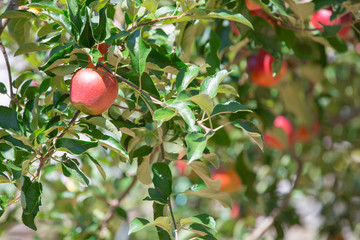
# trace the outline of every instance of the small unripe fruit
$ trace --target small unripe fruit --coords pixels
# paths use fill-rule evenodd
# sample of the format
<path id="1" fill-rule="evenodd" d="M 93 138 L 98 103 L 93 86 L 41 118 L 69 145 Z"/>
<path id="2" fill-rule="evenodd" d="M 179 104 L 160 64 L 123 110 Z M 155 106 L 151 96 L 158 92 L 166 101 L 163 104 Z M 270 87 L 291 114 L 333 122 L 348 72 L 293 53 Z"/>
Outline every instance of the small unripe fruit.
<path id="1" fill-rule="evenodd" d="M 264 87 L 269 87 L 273 86 L 277 84 L 285 77 L 287 69 L 287 65 L 285 61 L 283 61 L 280 71 L 273 77 L 272 63 L 276 59 L 266 51 L 262 49 L 255 55 L 251 56 L 247 59 L 247 71 L 249 75 L 250 79 L 258 85 Z"/>
<path id="2" fill-rule="evenodd" d="M 111 107 L 111 106 L 116 99 L 118 94 L 118 83 L 115 77 L 109 73 L 99 69 L 86 68 L 77 71 L 74 75 L 71 80 L 70 91 L 70 100 L 74 107 L 89 115 L 97 115 L 102 113 Z"/>

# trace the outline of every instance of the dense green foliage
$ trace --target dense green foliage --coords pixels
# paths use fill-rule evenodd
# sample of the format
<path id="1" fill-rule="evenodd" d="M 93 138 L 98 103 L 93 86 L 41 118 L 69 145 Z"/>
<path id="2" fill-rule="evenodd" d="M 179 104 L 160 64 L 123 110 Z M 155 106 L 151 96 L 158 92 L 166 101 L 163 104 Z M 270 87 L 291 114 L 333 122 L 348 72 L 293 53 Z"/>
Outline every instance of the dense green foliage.
<path id="1" fill-rule="evenodd" d="M 29 63 L 25 72 L 12 71 L 14 95 L 9 106 L 0 106 L 0 236 L 7 236 L 9 229 L 19 222 L 34 230 L 33 235 L 45 239 L 50 233 L 54 239 L 128 239 L 161 239 L 243 239 L 261 227 L 261 217 L 273 217 L 267 239 L 281 239 L 295 226 L 309 224 L 304 216 L 308 212 L 303 208 L 318 206 L 314 231 L 317 236 L 332 237 L 360 235 L 360 141 L 360 81 L 359 28 L 357 21 L 360 5 L 357 1 L 329 0 L 300 1 L 254 0 L 262 10 L 249 11 L 244 1 L 187 0 L 177 1 L 137 0 L 61 0 L 57 1 L 34 0 L 21 2 L 19 10 L 1 11 L 0 19 L 10 19 L 0 38 L 10 55 L 21 56 Z M 118 75 L 119 93 L 114 105 L 101 115 L 91 116 L 81 113 L 71 105 L 69 98 L 70 79 L 75 70 L 93 66 Z M 246 70 L 248 57 L 257 53 L 262 48 L 273 56 L 272 68 L 274 76 L 280 70 L 283 62 L 287 63 L 287 73 L 280 83 L 272 87 L 260 87 L 250 80 Z M 320 31 L 311 25 L 310 18 L 315 11 L 332 6 L 332 20 L 349 13 L 352 20 L 341 24 L 352 27 L 344 38 L 337 34 L 342 25 L 326 26 Z M 243 184 L 230 194 L 220 191 L 220 181 L 211 178 L 213 172 L 219 169 L 235 169 Z M 293 130 L 290 136 L 272 123 L 280 114 L 290 120 Z M 278 148 L 263 140 L 266 133 L 278 139 Z M 1 97 L 9 92 L 4 83 L 0 83 Z M 108 51 L 102 52 L 99 43 L 110 44 Z M 185 171 L 180 171 L 179 161 L 187 164 Z M 313 202 L 305 207 L 302 202 Z"/>

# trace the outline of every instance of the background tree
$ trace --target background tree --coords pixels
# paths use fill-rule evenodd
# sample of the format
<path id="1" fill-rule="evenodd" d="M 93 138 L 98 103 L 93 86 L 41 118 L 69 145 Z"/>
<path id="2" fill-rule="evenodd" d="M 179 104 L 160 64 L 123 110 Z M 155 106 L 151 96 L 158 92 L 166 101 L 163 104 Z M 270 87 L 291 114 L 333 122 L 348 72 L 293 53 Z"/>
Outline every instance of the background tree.
<path id="1" fill-rule="evenodd" d="M 116 1 L 74 0 L 42 1 L 11 0 L 1 9 L 0 44 L 6 62 L 10 87 L 6 87 L 4 79 L 0 84 L 1 98 L 10 97 L 10 106 L 0 106 L 0 235 L 11 238 L 13 227 L 20 222 L 32 237 L 62 239 L 188 239 L 289 239 L 296 229 L 307 230 L 313 238 L 354 239 L 360 235 L 359 124 L 360 56 L 358 16 L 360 2 L 339 0 L 327 1 L 259 1 L 202 1 L 188 0 L 178 1 L 130 0 Z M 28 62 L 25 71 L 17 72 L 7 61 L 8 55 L 21 56 Z M 309 221 L 309 210 L 314 216 Z"/>

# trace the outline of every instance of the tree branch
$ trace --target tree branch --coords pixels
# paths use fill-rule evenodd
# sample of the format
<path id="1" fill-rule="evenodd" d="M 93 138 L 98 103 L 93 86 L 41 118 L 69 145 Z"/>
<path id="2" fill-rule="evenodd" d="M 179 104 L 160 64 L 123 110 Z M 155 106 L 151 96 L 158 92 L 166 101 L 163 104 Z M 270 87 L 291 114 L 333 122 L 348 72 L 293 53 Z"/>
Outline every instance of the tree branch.
<path id="1" fill-rule="evenodd" d="M 20 3 L 20 0 L 10 0 L 6 9 L 5 12 L 12 10 L 17 10 Z M 0 37 L 2 33 L 8 23 L 10 19 L 6 18 L 4 19 L 0 19 Z"/>
<path id="2" fill-rule="evenodd" d="M 168 204 L 171 217 L 173 222 L 175 235 L 175 240 L 178 240 L 178 233 L 176 221 L 173 213 L 171 201 L 171 197 L 169 195 L 168 200 Z"/>
<path id="3" fill-rule="evenodd" d="M 138 91 L 153 102 L 154 103 L 159 105 L 163 105 L 164 103 L 157 99 L 151 96 L 147 93 L 131 82 L 127 80 L 113 71 L 106 65 L 99 61 L 98 60 L 97 66 L 102 68 L 110 73 L 123 82 L 124 82 L 134 89 Z"/>
<path id="4" fill-rule="evenodd" d="M 109 204 L 110 206 L 110 208 L 106 214 L 104 220 L 100 226 L 100 237 L 103 238 L 108 230 L 108 226 L 111 220 L 115 215 L 116 210 L 119 206 L 123 199 L 129 194 L 131 190 L 135 185 L 137 181 L 137 176 L 134 176 L 132 181 L 128 187 L 122 195 L 117 199 Z"/>
<path id="5" fill-rule="evenodd" d="M 290 153 L 294 160 L 297 162 L 298 166 L 294 182 L 292 187 L 290 191 L 283 201 L 281 205 L 277 208 L 272 211 L 270 215 L 263 220 L 259 226 L 252 232 L 250 236 L 246 237 L 245 240 L 256 240 L 262 237 L 265 232 L 270 228 L 281 213 L 286 209 L 288 205 L 293 191 L 297 186 L 302 172 L 303 166 L 301 159 L 296 155 L 293 147 L 290 148 Z"/>
<path id="6" fill-rule="evenodd" d="M 7 69 L 9 82 L 10 94 L 11 101 L 13 101 L 14 97 L 13 89 L 12 87 L 13 83 L 12 85 L 12 80 L 10 64 L 8 59 L 8 55 L 7 55 L 5 47 L 2 42 L 0 38 L 0 47 L 5 60 L 6 65 Z M 11 102 L 10 103 L 11 105 Z"/>

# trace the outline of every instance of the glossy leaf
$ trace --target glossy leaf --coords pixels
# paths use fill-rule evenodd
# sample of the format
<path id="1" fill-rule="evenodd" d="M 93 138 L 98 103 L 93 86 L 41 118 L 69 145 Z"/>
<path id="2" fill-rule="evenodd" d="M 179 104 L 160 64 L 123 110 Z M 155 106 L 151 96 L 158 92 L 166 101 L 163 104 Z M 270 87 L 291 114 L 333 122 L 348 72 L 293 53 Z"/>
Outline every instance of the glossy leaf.
<path id="1" fill-rule="evenodd" d="M 169 167 L 168 164 L 162 163 L 154 163 L 152 166 L 153 178 L 152 180 L 154 184 L 155 188 L 160 190 L 164 199 L 168 198 L 172 192 L 172 175 Z"/>
<path id="2" fill-rule="evenodd" d="M 207 140 L 204 134 L 200 133 L 189 133 L 185 138 L 185 139 L 187 146 L 187 157 L 189 161 L 188 164 L 189 164 L 195 160 L 200 159 L 205 148 L 207 143 Z"/>
<path id="3" fill-rule="evenodd" d="M 231 113 L 235 113 L 241 111 L 252 112 L 249 108 L 235 101 L 229 101 L 223 104 L 219 104 L 215 106 L 212 113 L 211 112 L 211 116 L 214 116 L 220 114 Z"/>
<path id="4" fill-rule="evenodd" d="M 148 220 L 141 218 L 137 218 L 133 219 L 130 223 L 129 231 L 129 235 L 142 229 L 149 226 L 155 226 L 159 227 L 163 229 L 171 235 L 171 223 L 169 217 L 157 217 L 153 222 L 149 222 Z M 173 239 L 173 237 L 170 238 Z"/>
<path id="5" fill-rule="evenodd" d="M 129 52 L 131 60 L 131 65 L 134 71 L 140 76 L 141 76 L 145 69 L 147 56 L 148 56 L 151 50 L 151 46 L 150 48 L 143 40 L 140 34 L 140 30 L 137 30 L 131 34 L 127 42 L 127 48 Z"/>
<path id="6" fill-rule="evenodd" d="M 207 16 L 211 18 L 216 18 L 225 19 L 241 23 L 253 29 L 253 27 L 250 21 L 245 18 L 242 14 L 238 13 L 233 13 L 224 9 L 220 10 L 217 10 L 219 11 L 209 13 Z"/>
<path id="7" fill-rule="evenodd" d="M 198 128 L 196 128 L 196 120 L 194 115 L 190 108 L 183 102 L 173 102 L 169 104 L 169 107 L 171 107 L 175 108 L 180 115 L 188 126 L 190 131 L 194 132 L 198 131 Z"/>
<path id="8" fill-rule="evenodd" d="M 97 146 L 98 145 L 96 142 L 92 142 L 74 139 L 66 138 L 61 138 L 57 139 L 55 144 L 56 148 L 60 150 L 64 150 L 76 155 L 78 155 L 82 154 L 88 150 Z"/>
<path id="9" fill-rule="evenodd" d="M 67 177 L 77 180 L 84 184 L 89 185 L 89 180 L 85 175 L 71 159 L 67 159 L 61 163 L 62 167 L 63 174 Z"/>
<path id="10" fill-rule="evenodd" d="M 187 224 L 197 223 L 202 225 L 215 231 L 216 231 L 216 223 L 214 218 L 207 214 L 200 214 L 192 217 L 181 219 L 180 222 L 181 226 Z"/>
<path id="11" fill-rule="evenodd" d="M 158 126 L 161 126 L 162 123 L 166 121 L 168 121 L 176 115 L 177 114 L 173 111 L 167 108 L 160 108 L 162 109 L 158 109 L 154 112 L 153 119 L 153 120 L 158 122 Z"/>
<path id="12" fill-rule="evenodd" d="M 176 88 L 178 92 L 182 92 L 181 91 L 186 89 L 191 82 L 198 76 L 199 72 L 199 66 L 193 65 L 189 67 L 185 67 L 178 72 L 176 79 Z"/>
<path id="13" fill-rule="evenodd" d="M 0 106 L 0 127 L 4 129 L 7 129 L 16 133 L 21 133 L 21 130 L 19 122 L 17 116 L 17 112 L 14 110 L 10 108 L 4 106 Z"/>
<path id="14" fill-rule="evenodd" d="M 200 93 L 203 93 L 208 95 L 212 98 L 214 98 L 217 94 L 217 89 L 219 84 L 223 81 L 225 77 L 229 75 L 231 72 L 227 70 L 221 70 L 215 74 L 204 79 L 200 87 Z"/>

